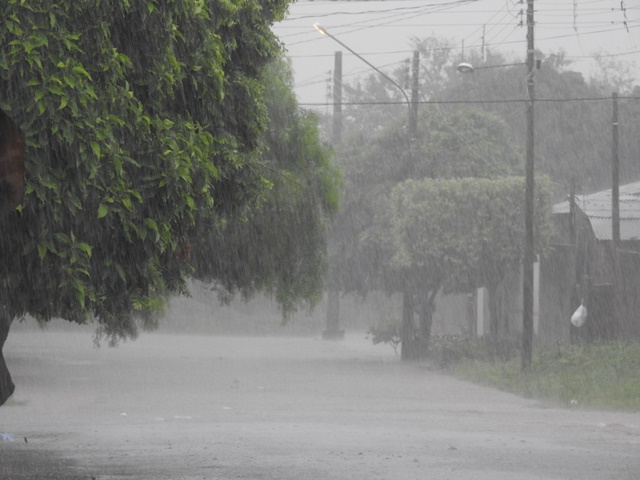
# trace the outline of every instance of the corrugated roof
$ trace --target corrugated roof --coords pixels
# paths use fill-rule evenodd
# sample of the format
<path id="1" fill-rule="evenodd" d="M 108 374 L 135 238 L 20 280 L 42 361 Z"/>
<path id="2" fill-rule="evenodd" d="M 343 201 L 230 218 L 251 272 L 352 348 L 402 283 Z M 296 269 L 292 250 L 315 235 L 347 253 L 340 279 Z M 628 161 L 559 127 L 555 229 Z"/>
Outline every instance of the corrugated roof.
<path id="1" fill-rule="evenodd" d="M 589 218 L 595 237 L 600 240 L 612 240 L 612 234 L 611 189 L 588 195 L 576 195 L 576 206 Z M 640 181 L 619 187 L 620 223 L 620 240 L 640 240 Z M 569 200 L 565 201 L 554 205 L 553 214 L 569 214 Z"/>

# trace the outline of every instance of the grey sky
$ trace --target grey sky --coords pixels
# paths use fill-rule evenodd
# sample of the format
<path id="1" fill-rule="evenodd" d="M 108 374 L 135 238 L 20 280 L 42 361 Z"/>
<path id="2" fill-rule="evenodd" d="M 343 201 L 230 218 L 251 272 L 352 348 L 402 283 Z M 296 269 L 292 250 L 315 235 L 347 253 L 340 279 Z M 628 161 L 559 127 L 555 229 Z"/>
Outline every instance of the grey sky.
<path id="1" fill-rule="evenodd" d="M 411 37 L 423 38 L 431 36 L 449 40 L 458 48 L 479 49 L 483 43 L 494 52 L 500 52 L 515 60 L 524 59 L 526 52 L 526 4 L 513 0 L 421 0 L 315 1 L 301 0 L 291 5 L 287 19 L 275 26 L 274 30 L 284 43 L 293 62 L 298 99 L 302 103 L 321 103 L 327 100 L 327 74 L 333 67 L 335 50 L 343 50 L 343 75 L 346 81 L 371 70 L 368 66 L 345 50 L 330 38 L 320 35 L 312 26 L 317 22 L 377 67 L 388 72 L 411 56 Z M 536 48 L 546 53 L 564 49 L 568 58 L 576 62 L 576 68 L 586 71 L 593 66 L 592 54 L 596 52 L 606 52 L 619 61 L 631 64 L 634 68 L 640 58 L 640 3 L 635 0 L 535 0 Z"/>

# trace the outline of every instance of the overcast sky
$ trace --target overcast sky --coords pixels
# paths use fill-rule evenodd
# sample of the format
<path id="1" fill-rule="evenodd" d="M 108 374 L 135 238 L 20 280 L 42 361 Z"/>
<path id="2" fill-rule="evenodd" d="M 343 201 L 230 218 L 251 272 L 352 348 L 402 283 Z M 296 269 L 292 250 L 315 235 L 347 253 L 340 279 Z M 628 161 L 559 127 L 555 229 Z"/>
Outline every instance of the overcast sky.
<path id="1" fill-rule="evenodd" d="M 411 37 L 425 38 L 431 36 L 449 40 L 460 50 L 464 44 L 465 51 L 479 49 L 484 44 L 489 50 L 502 53 L 515 60 L 524 60 L 526 53 L 526 1 L 522 4 L 515 0 L 300 0 L 291 5 L 287 19 L 274 27 L 274 31 L 284 43 L 293 62 L 298 99 L 302 104 L 327 102 L 327 80 L 334 64 L 334 52 L 339 50 L 343 51 L 343 76 L 346 82 L 372 70 L 366 64 L 351 54 L 330 38 L 319 34 L 312 26 L 317 23 L 380 69 L 389 72 L 412 56 Z M 539 0 L 535 0 L 535 48 L 547 53 L 564 50 L 569 58 L 576 61 L 576 68 L 586 71 L 593 64 L 592 55 L 596 52 L 606 52 L 619 61 L 635 65 L 640 64 L 640 0 Z"/>

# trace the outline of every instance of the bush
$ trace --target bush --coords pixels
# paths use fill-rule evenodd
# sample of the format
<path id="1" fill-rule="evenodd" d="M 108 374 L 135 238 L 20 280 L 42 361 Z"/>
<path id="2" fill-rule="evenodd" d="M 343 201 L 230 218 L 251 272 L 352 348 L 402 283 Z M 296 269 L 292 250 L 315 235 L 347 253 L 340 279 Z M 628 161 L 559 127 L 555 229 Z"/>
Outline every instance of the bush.
<path id="1" fill-rule="evenodd" d="M 461 335 L 439 335 L 431 337 L 429 355 L 433 362 L 443 368 L 445 368 L 465 360 L 474 360 L 486 362 L 501 361 L 506 361 L 518 356 L 520 349 L 520 339 L 514 336 L 502 338 L 495 340 L 488 337 L 475 338 Z"/>
<path id="2" fill-rule="evenodd" d="M 389 344 L 393 348 L 397 357 L 398 354 L 398 347 L 401 343 L 401 329 L 400 322 L 394 319 L 383 323 L 379 323 L 373 326 L 368 330 L 366 338 L 371 338 L 374 345 L 381 343 Z"/>

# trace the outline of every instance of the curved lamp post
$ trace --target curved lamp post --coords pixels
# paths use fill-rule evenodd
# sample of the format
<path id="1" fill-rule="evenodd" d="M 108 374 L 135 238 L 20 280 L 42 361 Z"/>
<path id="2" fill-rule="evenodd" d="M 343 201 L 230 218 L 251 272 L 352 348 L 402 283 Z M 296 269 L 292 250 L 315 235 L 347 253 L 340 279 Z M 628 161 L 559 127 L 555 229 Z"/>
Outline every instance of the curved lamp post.
<path id="1" fill-rule="evenodd" d="M 339 44 L 365 63 L 397 88 L 403 95 L 409 108 L 410 130 L 413 134 L 415 131 L 415 126 L 412 121 L 411 109 L 412 103 L 404 89 L 394 80 L 363 57 L 345 44 L 340 40 L 330 33 L 322 26 L 316 23 L 313 26 L 316 30 L 322 34 L 327 36 Z"/>

